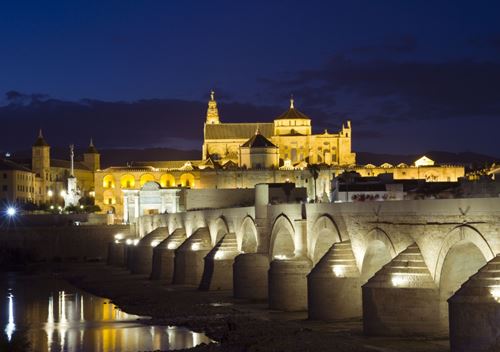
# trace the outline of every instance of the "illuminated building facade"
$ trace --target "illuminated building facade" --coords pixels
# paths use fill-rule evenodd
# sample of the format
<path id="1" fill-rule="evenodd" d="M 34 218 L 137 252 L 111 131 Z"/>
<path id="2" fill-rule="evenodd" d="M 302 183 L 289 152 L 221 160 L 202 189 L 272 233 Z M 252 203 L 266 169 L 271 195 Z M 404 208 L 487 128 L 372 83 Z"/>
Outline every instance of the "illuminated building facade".
<path id="1" fill-rule="evenodd" d="M 279 116 L 272 122 L 250 123 L 224 123 L 220 121 L 216 100 L 212 91 L 208 105 L 206 121 L 204 125 L 204 143 L 202 149 L 202 159 L 213 158 L 223 164 L 229 161 L 236 163 L 241 163 L 242 154 L 246 154 L 241 149 L 257 131 L 277 148 L 278 158 L 272 162 L 274 167 L 282 166 L 287 163 L 294 165 L 304 162 L 311 164 L 318 164 L 348 166 L 355 164 L 355 154 L 351 150 L 351 126 L 350 121 L 343 125 L 339 133 L 330 133 L 326 130 L 321 134 L 312 134 L 312 127 L 310 118 L 295 108 L 293 97 L 290 101 L 289 109 Z"/>
<path id="2" fill-rule="evenodd" d="M 0 160 L 0 199 L 11 202 L 40 204 L 47 203 L 58 203 L 63 200 L 63 196 L 67 190 L 68 180 L 71 175 L 71 161 L 51 158 L 50 147 L 40 129 L 39 134 L 32 147 L 32 157 L 28 159 Z M 74 162 L 74 175 L 77 181 L 77 186 L 83 195 L 92 195 L 94 190 L 94 174 L 100 167 L 100 154 L 91 141 L 81 161 Z"/>

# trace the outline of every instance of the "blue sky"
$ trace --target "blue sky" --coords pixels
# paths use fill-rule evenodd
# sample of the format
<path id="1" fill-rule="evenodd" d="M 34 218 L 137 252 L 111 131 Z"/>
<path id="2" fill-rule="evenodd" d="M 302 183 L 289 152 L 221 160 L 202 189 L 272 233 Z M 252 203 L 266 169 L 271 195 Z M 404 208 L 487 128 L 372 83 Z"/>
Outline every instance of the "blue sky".
<path id="1" fill-rule="evenodd" d="M 200 144 L 203 117 L 209 90 L 215 88 L 223 121 L 269 121 L 287 107 L 287 97 L 293 93 L 299 109 L 310 116 L 317 130 L 336 130 L 345 119 L 353 120 L 354 147 L 358 150 L 417 153 L 433 149 L 482 152 L 499 156 L 500 149 L 494 135 L 500 128 L 500 44 L 499 3 L 492 1 L 272 1 L 81 1 L 21 1 L 0 3 L 0 121 L 10 128 L 23 127 L 21 137 L 0 129 L 0 149 L 16 149 L 30 143 L 39 127 L 44 128 L 52 144 L 83 143 L 91 133 L 99 144 L 108 147 L 132 147 L 163 146 L 190 148 Z M 99 125 L 103 118 L 108 119 L 106 126 L 117 130 L 113 138 Z M 67 125 L 82 124 L 77 134 Z M 137 119 L 146 122 L 139 127 L 133 122 Z M 95 128 L 85 127 L 82 118 Z"/>

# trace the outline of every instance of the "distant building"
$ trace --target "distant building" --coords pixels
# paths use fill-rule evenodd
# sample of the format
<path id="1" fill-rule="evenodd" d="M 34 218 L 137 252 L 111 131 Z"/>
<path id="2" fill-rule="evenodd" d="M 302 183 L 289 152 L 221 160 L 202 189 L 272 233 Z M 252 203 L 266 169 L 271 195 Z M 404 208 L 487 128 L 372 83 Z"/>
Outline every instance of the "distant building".
<path id="1" fill-rule="evenodd" d="M 395 180 L 422 180 L 426 182 L 456 182 L 465 175 L 463 166 L 441 166 L 425 156 L 417 160 L 410 166 L 402 163 L 395 166 L 387 163 L 377 166 L 370 164 L 356 166 L 356 154 L 351 151 L 352 128 L 350 122 L 343 123 L 339 133 L 312 134 L 311 118 L 296 109 L 292 98 L 288 110 L 270 122 L 254 123 L 227 123 L 221 122 L 213 91 L 209 99 L 204 128 L 204 138 L 200 160 L 137 162 L 101 169 L 99 153 L 91 141 L 81 161 L 74 162 L 74 175 L 78 183 L 78 189 L 82 196 L 95 195 L 96 204 L 104 211 L 114 212 L 119 220 L 128 219 L 130 211 L 144 213 L 155 211 L 161 212 L 180 208 L 178 189 L 209 190 L 254 188 L 258 183 L 277 184 L 293 183 L 296 187 L 306 190 L 307 201 L 331 201 L 332 179 L 346 171 L 353 171 L 366 178 L 388 174 Z M 0 196 L 13 201 L 41 203 L 56 203 L 62 200 L 60 193 L 66 190 L 71 172 L 70 161 L 51 158 L 49 145 L 40 132 L 32 148 L 31 159 L 6 161 L 3 165 L 7 179 L 20 177 L 18 183 L 9 183 L 0 179 Z M 383 192 L 394 195 L 398 192 L 386 188 Z M 141 194 L 143 199 L 139 205 L 134 203 Z M 150 202 L 156 206 L 148 206 L 148 194 L 152 197 Z"/>
<path id="2" fill-rule="evenodd" d="M 32 147 L 32 158 L 22 160 L 0 160 L 0 199 L 11 202 L 40 204 L 47 203 L 59 203 L 63 200 L 61 193 L 67 190 L 67 181 L 71 174 L 71 161 L 51 158 L 49 146 L 40 129 L 39 134 Z M 74 173 L 78 183 L 78 187 L 84 195 L 94 195 L 94 174 L 100 167 L 100 156 L 92 141 L 83 156 L 83 160 L 74 163 Z"/>
<path id="3" fill-rule="evenodd" d="M 288 110 L 272 122 L 254 123 L 222 123 L 213 91 L 209 99 L 204 129 L 204 140 L 201 160 L 177 161 L 135 162 L 125 166 L 113 166 L 96 172 L 95 179 L 96 204 L 104 210 L 115 212 L 118 219 L 126 219 L 152 211 L 159 212 L 180 207 L 178 189 L 210 190 L 254 188 L 258 183 L 291 183 L 307 191 L 307 201 L 331 201 L 332 179 L 347 170 L 355 171 L 364 177 L 369 177 L 388 174 L 395 180 L 422 180 L 426 182 L 455 182 L 464 175 L 464 168 L 460 166 L 438 166 L 428 157 L 422 157 L 411 166 L 405 164 L 393 165 L 386 163 L 379 166 L 371 165 L 360 166 L 355 164 L 355 154 L 351 150 L 352 131 L 350 122 L 345 123 L 337 134 L 312 134 L 311 119 L 295 108 L 293 98 Z M 389 188 L 387 197 L 401 198 L 400 192 Z M 148 205 L 146 194 L 150 194 L 156 206 Z M 315 166 L 318 172 L 316 180 L 310 166 Z M 149 185 L 143 189 L 148 182 L 156 182 L 157 186 Z M 144 192 L 139 202 L 142 188 Z"/>
<path id="4" fill-rule="evenodd" d="M 7 202 L 11 203 L 16 202 L 29 203 L 34 202 L 35 196 L 35 179 L 36 175 L 32 170 L 9 160 L 0 159 L 0 203 Z"/>
<path id="5" fill-rule="evenodd" d="M 336 165 L 347 166 L 355 164 L 355 154 L 351 150 L 351 142 L 352 134 L 350 121 L 346 122 L 338 133 L 330 133 L 326 130 L 321 134 L 313 134 L 311 121 L 309 117 L 295 108 L 293 97 L 290 101 L 289 109 L 279 116 L 275 118 L 273 122 L 243 123 L 225 123 L 220 121 L 217 104 L 212 91 L 208 107 L 206 121 L 204 125 L 204 141 L 202 151 L 202 159 L 213 158 L 225 164 L 228 160 L 238 164 L 246 151 L 242 147 L 253 135 L 257 131 L 277 148 L 277 158 L 273 161 L 274 167 L 281 166 L 288 162 L 293 165 L 303 162 L 314 164 Z M 268 154 L 267 159 L 270 162 Z"/>

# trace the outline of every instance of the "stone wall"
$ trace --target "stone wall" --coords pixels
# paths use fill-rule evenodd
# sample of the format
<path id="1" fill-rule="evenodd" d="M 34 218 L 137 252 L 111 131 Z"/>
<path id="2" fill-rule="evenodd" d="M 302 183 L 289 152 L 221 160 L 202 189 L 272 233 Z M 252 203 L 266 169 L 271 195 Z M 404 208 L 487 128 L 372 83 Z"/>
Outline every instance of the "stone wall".
<path id="1" fill-rule="evenodd" d="M 105 260 L 107 257 L 108 243 L 113 242 L 115 234 L 121 233 L 125 236 L 129 234 L 129 227 L 120 225 L 107 226 L 105 225 L 98 225 L 90 226 L 59 226 L 17 227 L 5 228 L 0 230 L 0 255 L 10 252 L 18 253 L 33 261 L 69 260 L 78 261 L 93 259 Z"/>

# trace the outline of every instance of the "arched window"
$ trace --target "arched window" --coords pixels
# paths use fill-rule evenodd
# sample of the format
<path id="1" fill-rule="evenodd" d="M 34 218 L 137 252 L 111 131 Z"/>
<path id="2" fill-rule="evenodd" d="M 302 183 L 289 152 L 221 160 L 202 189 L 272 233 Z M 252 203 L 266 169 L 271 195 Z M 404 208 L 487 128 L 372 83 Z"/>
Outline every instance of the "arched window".
<path id="1" fill-rule="evenodd" d="M 155 181 L 155 179 L 153 175 L 151 174 L 142 174 L 140 178 L 140 185 L 141 187 L 145 185 L 144 184 L 151 181 Z"/>
<path id="2" fill-rule="evenodd" d="M 189 173 L 181 175 L 180 181 L 182 187 L 187 187 L 194 188 L 195 182 L 194 182 L 195 180 L 193 175 Z"/>
<path id="3" fill-rule="evenodd" d="M 174 176 L 170 174 L 163 174 L 160 178 L 160 183 L 161 187 L 175 187 L 176 185 Z"/>
<path id="4" fill-rule="evenodd" d="M 103 188 L 109 188 L 107 189 L 114 188 L 115 188 L 115 181 L 113 175 L 106 175 L 103 179 Z"/>
<path id="5" fill-rule="evenodd" d="M 134 188 L 135 184 L 135 179 L 133 175 L 129 174 L 122 176 L 120 180 L 121 188 L 125 188 L 127 189 Z"/>

